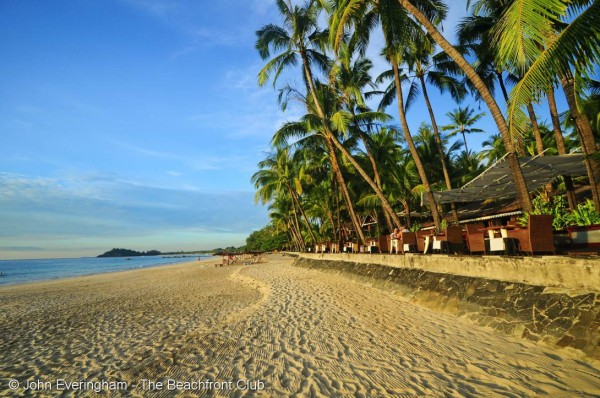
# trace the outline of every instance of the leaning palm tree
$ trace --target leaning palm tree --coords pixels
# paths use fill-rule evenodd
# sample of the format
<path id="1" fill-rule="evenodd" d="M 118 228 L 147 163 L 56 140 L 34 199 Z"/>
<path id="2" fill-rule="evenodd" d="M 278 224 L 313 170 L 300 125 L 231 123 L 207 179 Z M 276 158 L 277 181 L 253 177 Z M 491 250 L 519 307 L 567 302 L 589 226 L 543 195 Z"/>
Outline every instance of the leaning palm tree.
<path id="1" fill-rule="evenodd" d="M 600 1 L 577 1 L 555 0 L 543 2 L 532 0 L 518 0 L 509 6 L 495 31 L 498 50 L 498 62 L 521 72 L 522 78 L 511 93 L 511 101 L 508 113 L 511 129 L 520 130 L 525 126 L 526 117 L 522 109 L 526 104 L 541 96 L 543 91 L 558 85 L 562 86 L 579 134 L 583 151 L 586 155 L 586 166 L 596 210 L 600 212 L 600 163 L 597 144 L 594 138 L 591 125 L 587 116 L 578 109 L 579 94 L 576 83 L 576 76 L 592 73 L 600 61 L 600 36 L 597 31 L 597 27 L 600 23 Z"/>
<path id="2" fill-rule="evenodd" d="M 346 133 L 348 128 L 347 122 L 350 118 L 347 112 L 339 111 L 333 115 L 332 119 L 328 119 L 319 100 L 312 69 L 313 63 L 325 70 L 328 65 L 328 61 L 325 55 L 318 51 L 324 48 L 328 32 L 318 29 L 318 12 L 315 1 L 309 1 L 301 6 L 293 6 L 283 0 L 275 0 L 283 19 L 285 28 L 272 25 L 268 25 L 256 32 L 258 37 L 256 46 L 262 59 L 268 59 L 273 51 L 285 50 L 268 62 L 259 73 L 259 84 L 263 85 L 270 77 L 271 73 L 275 72 L 273 79 L 274 85 L 277 78 L 286 67 L 295 65 L 300 61 L 302 66 L 304 80 L 307 86 L 308 94 L 312 97 L 315 114 L 321 121 L 329 145 L 340 151 L 350 162 L 381 200 L 382 204 L 396 225 L 400 227 L 400 222 L 382 191 L 343 145 L 337 139 L 331 126 L 335 124 L 337 130 Z"/>
<path id="3" fill-rule="evenodd" d="M 451 57 L 472 83 L 474 87 L 480 94 L 482 100 L 486 103 L 502 137 L 507 151 L 507 156 L 509 165 L 517 193 L 518 200 L 522 208 L 525 212 L 530 212 L 533 210 L 526 182 L 523 175 L 514 146 L 512 142 L 509 127 L 504 117 L 500 108 L 485 83 L 481 78 L 476 71 L 459 51 L 441 34 L 436 25 L 424 11 L 421 3 L 416 6 L 409 0 L 398 0 L 398 3 L 421 24 L 436 43 L 447 55 Z"/>
<path id="4" fill-rule="evenodd" d="M 493 94 L 494 90 L 493 82 L 497 81 L 502 90 L 505 101 L 509 103 L 509 98 L 500 66 L 497 57 L 498 50 L 496 46 L 497 42 L 494 32 L 495 27 L 502 21 L 504 13 L 513 2 L 512 0 L 477 0 L 472 5 L 472 15 L 463 19 L 459 25 L 459 42 L 472 50 L 477 57 L 477 71 L 492 84 L 487 86 Z M 550 86 L 543 90 L 547 98 L 553 126 L 554 137 L 560 155 L 566 154 L 562 132 L 559 121 L 559 116 L 554 95 L 554 87 Z M 527 112 L 535 140 L 538 156 L 545 156 L 544 148 L 548 148 L 544 143 L 541 131 L 536 118 L 532 103 L 526 103 Z M 564 176 L 565 183 L 570 209 L 575 208 L 575 195 L 571 176 Z M 522 144 L 523 137 L 519 134 L 515 135 L 517 150 L 524 155 L 525 149 Z M 513 71 L 507 77 L 508 81 L 512 81 L 518 84 L 519 78 L 517 77 L 518 71 Z M 523 133 L 523 129 L 513 129 L 512 131 Z"/>
<path id="5" fill-rule="evenodd" d="M 264 204 L 272 200 L 276 195 L 284 193 L 289 196 L 293 209 L 300 213 L 313 243 L 317 242 L 309 220 L 305 213 L 299 196 L 302 192 L 302 183 L 303 169 L 294 164 L 287 148 L 277 148 L 275 153 L 269 154 L 266 159 L 259 162 L 259 171 L 254 174 L 251 179 L 257 189 L 255 197 L 255 201 L 260 201 Z"/>
<path id="6" fill-rule="evenodd" d="M 440 160 L 447 190 L 452 188 L 449 170 L 444 154 L 441 135 L 438 128 L 437 122 L 429 96 L 427 86 L 430 85 L 436 88 L 442 93 L 449 92 L 455 101 L 460 102 L 466 94 L 466 90 L 461 82 L 448 72 L 454 70 L 453 62 L 446 59 L 438 54 L 432 57 L 434 46 L 430 38 L 424 35 L 419 35 L 413 43 L 406 45 L 403 57 L 408 69 L 409 76 L 403 76 L 408 81 L 413 80 L 408 93 L 405 108 L 408 109 L 414 102 L 419 93 L 419 86 L 429 113 L 438 155 Z M 390 104 L 396 97 L 394 84 L 390 84 L 383 94 L 381 104 Z M 378 78 L 379 83 L 386 78 L 394 79 L 393 69 L 382 73 Z M 452 202 L 452 212 L 456 223 L 458 223 L 458 216 L 456 205 Z"/>
<path id="7" fill-rule="evenodd" d="M 342 106 L 351 114 L 353 119 L 350 134 L 357 134 L 364 146 L 372 171 L 374 180 L 379 189 L 383 190 L 377 159 L 373 155 L 369 134 L 373 131 L 375 120 L 366 119 L 366 118 L 357 119 L 355 114 L 368 111 L 363 92 L 365 88 L 376 88 L 369 73 L 372 67 L 372 62 L 366 58 L 360 56 L 354 60 L 349 46 L 343 46 L 338 55 L 338 59 L 330 73 L 330 81 L 338 90 Z M 391 232 L 393 228 L 390 214 L 382 207 L 384 216 L 388 228 Z M 381 115 L 374 115 L 381 119 Z"/>
<path id="8" fill-rule="evenodd" d="M 450 120 L 449 124 L 442 126 L 442 130 L 449 132 L 447 136 L 449 138 L 461 134 L 464 142 L 465 152 L 469 155 L 469 151 L 466 138 L 466 134 L 477 133 L 484 133 L 485 131 L 479 128 L 471 127 L 485 115 L 483 112 L 475 114 L 475 110 L 467 106 L 464 108 L 460 107 L 446 114 Z"/>
<path id="9" fill-rule="evenodd" d="M 309 112 L 298 121 L 294 122 L 286 122 L 273 136 L 272 143 L 277 147 L 286 147 L 292 139 L 297 141 L 294 145 L 299 148 L 306 146 L 312 147 L 317 146 L 322 146 L 326 149 L 331 166 L 331 169 L 337 181 L 346 205 L 351 220 L 361 242 L 364 242 L 364 236 L 361 229 L 361 224 L 358 216 L 355 211 L 353 201 L 342 171 L 342 166 L 338 155 L 329 135 L 331 130 L 328 131 L 328 126 L 323 123 L 323 119 L 319 118 L 315 113 L 315 108 L 310 96 L 305 98 L 296 90 L 289 88 L 286 91 L 286 95 L 282 97 L 283 105 L 285 108 L 289 95 L 297 100 L 303 102 Z M 319 100 L 323 105 L 324 109 L 330 110 L 334 113 L 337 100 L 333 92 L 325 85 L 317 83 L 316 87 Z"/>
<path id="10" fill-rule="evenodd" d="M 362 39 L 356 41 L 366 43 L 371 29 L 377 25 L 381 26 L 385 41 L 385 46 L 383 53 L 393 70 L 395 91 L 401 125 L 407 145 L 414 160 L 422 182 L 425 189 L 435 225 L 439 230 L 440 224 L 440 218 L 436 203 L 423 164 L 415 147 L 406 118 L 406 111 L 402 89 L 402 85 L 399 66 L 403 63 L 403 49 L 411 42 L 422 33 L 421 31 L 394 0 L 368 1 L 369 0 L 355 1 L 342 0 L 336 2 L 336 8 L 330 20 L 331 38 L 335 48 L 339 49 L 343 41 L 347 25 L 355 25 L 356 34 Z M 443 7 L 429 9 L 440 23 L 446 12 Z"/>

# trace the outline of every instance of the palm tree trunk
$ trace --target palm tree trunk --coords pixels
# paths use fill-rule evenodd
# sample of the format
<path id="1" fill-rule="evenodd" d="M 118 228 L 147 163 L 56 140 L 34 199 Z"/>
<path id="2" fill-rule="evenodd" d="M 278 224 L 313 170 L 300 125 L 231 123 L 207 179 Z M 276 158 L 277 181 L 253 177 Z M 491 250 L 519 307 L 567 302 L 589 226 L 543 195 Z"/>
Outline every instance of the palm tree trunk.
<path id="1" fill-rule="evenodd" d="M 377 163 L 372 153 L 369 145 L 366 138 L 361 130 L 359 128 L 359 135 L 364 145 L 369 159 L 371 163 L 373 169 L 374 179 L 375 183 L 382 192 L 383 190 L 381 183 L 380 175 L 378 169 Z M 383 205 L 382 208 L 387 227 L 390 232 L 394 229 L 391 221 L 390 216 Z"/>
<path id="2" fill-rule="evenodd" d="M 403 132 L 414 162 L 427 195 L 430 209 L 436 229 L 440 230 L 440 217 L 435 199 L 432 192 L 426 173 L 410 132 L 404 109 L 403 96 L 399 72 L 398 63 L 392 56 L 389 61 L 391 62 L 394 74 L 394 80 L 396 88 L 396 93 L 398 109 Z"/>
<path id="3" fill-rule="evenodd" d="M 560 122 L 554 92 L 554 87 L 549 87 L 546 91 L 553 129 L 553 131 L 559 155 L 566 155 L 566 149 L 560 125 Z M 563 177 L 567 194 L 568 203 L 570 210 L 574 210 L 576 206 L 576 198 L 572 178 L 573 177 L 565 175 Z"/>
<path id="4" fill-rule="evenodd" d="M 360 243 L 364 244 L 366 242 L 365 237 L 363 233 L 361 224 L 355 212 L 349 192 L 340 168 L 335 149 L 332 144 L 331 139 L 326 139 L 330 154 L 333 171 L 336 177 L 346 203 L 348 207 L 348 211 L 352 222 L 359 238 Z"/>
<path id="5" fill-rule="evenodd" d="M 298 237 L 298 235 L 293 224 L 292 220 L 288 220 L 288 226 L 290 233 L 291 234 L 293 238 L 293 242 L 296 247 L 297 251 L 301 252 L 304 251 L 304 250 Z"/>
<path id="6" fill-rule="evenodd" d="M 503 78 L 502 71 L 498 71 L 496 70 L 495 72 L 504 98 L 506 103 L 508 103 L 509 99 L 509 98 L 505 84 Z"/>
<path id="7" fill-rule="evenodd" d="M 398 0 L 400 5 L 416 18 L 419 22 L 427 31 L 435 42 L 441 47 L 444 52 L 450 56 L 463 71 L 476 88 L 487 105 L 503 139 L 511 172 L 517 192 L 517 196 L 522 209 L 526 212 L 531 212 L 533 209 L 526 182 L 523 175 L 514 147 L 510 139 L 509 129 L 501 110 L 483 81 L 474 69 L 468 62 L 443 36 L 424 14 L 411 4 L 409 0 Z"/>
<path id="8" fill-rule="evenodd" d="M 299 210 L 304 220 L 312 241 L 315 245 L 317 242 L 317 240 L 312 229 L 312 227 L 305 213 L 302 205 L 296 193 L 288 183 L 287 187 L 293 200 L 295 200 Z"/>
<path id="9" fill-rule="evenodd" d="M 544 156 L 544 150 L 543 141 L 537 120 L 537 118 L 533 106 L 530 101 L 527 106 L 528 115 L 531 123 L 534 137 L 536 144 L 536 150 L 538 156 Z"/>
<path id="10" fill-rule="evenodd" d="M 294 202 L 292 198 L 292 207 L 294 226 L 297 232 L 303 252 L 306 248 L 306 244 L 303 236 L 301 230 L 300 224 L 298 219 L 297 210 Z"/>
<path id="11" fill-rule="evenodd" d="M 465 130 L 461 131 L 461 132 L 463 139 L 464 142 L 466 155 L 467 159 L 469 158 L 469 152 L 467 144 L 466 136 L 464 131 Z"/>
<path id="12" fill-rule="evenodd" d="M 392 218 L 397 227 L 401 228 L 401 224 L 397 216 L 382 191 L 377 186 L 375 183 L 347 150 L 337 139 L 333 133 L 329 128 L 327 123 L 325 123 L 326 119 L 325 114 L 317 97 L 311 72 L 306 54 L 301 50 L 301 55 L 307 82 L 319 117 L 323 120 L 326 131 L 330 140 L 350 162 L 356 169 L 363 178 L 371 187 L 380 200 L 382 205 Z"/>
<path id="13" fill-rule="evenodd" d="M 448 169 L 443 148 L 441 137 L 438 128 L 435 117 L 429 98 L 425 82 L 423 75 L 419 75 L 419 78 L 422 89 L 423 94 L 430 117 L 431 122 L 435 141 L 438 153 L 441 162 L 443 174 L 447 189 L 452 189 L 452 187 Z M 459 219 L 456 204 L 453 202 L 451 205 L 454 220 L 458 225 Z"/>
<path id="14" fill-rule="evenodd" d="M 594 203 L 596 211 L 600 211 L 600 161 L 590 155 L 598 154 L 596 143 L 589 121 L 584 113 L 580 113 L 577 104 L 575 86 L 575 81 L 573 76 L 563 76 L 561 81 L 571 113 L 574 119 L 577 130 L 579 134 L 582 147 L 585 158 L 585 162 Z"/>

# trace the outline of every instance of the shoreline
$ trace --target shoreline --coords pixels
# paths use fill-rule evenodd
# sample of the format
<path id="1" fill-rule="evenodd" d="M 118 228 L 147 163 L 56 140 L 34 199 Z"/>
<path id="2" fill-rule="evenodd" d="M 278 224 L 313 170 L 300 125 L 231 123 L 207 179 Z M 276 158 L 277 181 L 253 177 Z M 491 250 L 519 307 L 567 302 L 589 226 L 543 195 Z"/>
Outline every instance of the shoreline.
<path id="1" fill-rule="evenodd" d="M 213 256 L 201 260 L 185 261 L 172 263 L 154 264 L 138 267 L 129 268 L 117 270 L 94 272 L 88 274 L 84 274 L 68 276 L 62 276 L 53 278 L 36 280 L 24 281 L 2 284 L 0 284 L 0 290 L 7 287 L 34 284 L 56 282 L 73 279 L 90 277 L 100 275 L 111 274 L 115 274 L 132 271 L 140 271 L 160 267 L 167 267 L 188 264 L 202 264 L 219 256 Z M 32 261 L 30 260 L 1 260 L 4 261 Z M 68 260 L 77 260 L 80 258 L 65 258 Z M 98 257 L 83 257 L 86 258 L 92 259 Z M 62 260 L 62 258 L 57 259 L 50 259 L 53 260 Z M 44 259 L 33 259 L 36 260 L 46 260 Z"/>

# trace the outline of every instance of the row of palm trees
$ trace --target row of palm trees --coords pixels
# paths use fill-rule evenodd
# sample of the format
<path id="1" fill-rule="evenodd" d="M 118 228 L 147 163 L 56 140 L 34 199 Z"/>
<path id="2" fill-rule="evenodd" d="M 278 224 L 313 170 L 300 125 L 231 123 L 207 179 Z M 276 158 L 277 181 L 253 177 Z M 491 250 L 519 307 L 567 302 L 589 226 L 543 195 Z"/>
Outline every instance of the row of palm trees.
<path id="1" fill-rule="evenodd" d="M 535 142 L 534 154 L 543 155 L 548 147 L 554 147 L 560 155 L 568 151 L 554 97 L 554 89 L 561 87 L 569 105 L 569 119 L 575 127 L 578 142 L 586 156 L 586 166 L 596 208 L 600 211 L 600 160 L 590 112 L 582 111 L 582 95 L 588 93 L 583 84 L 595 84 L 591 77 L 600 56 L 600 34 L 589 27 L 600 18 L 598 2 L 555 0 L 549 2 L 480 0 L 468 5 L 472 14 L 459 25 L 459 43 L 452 46 L 439 31 L 448 9 L 442 0 L 308 0 L 297 5 L 288 0 L 274 0 L 283 20 L 281 25 L 269 24 L 257 31 L 256 49 L 267 62 L 258 75 L 260 86 L 270 81 L 278 88 L 280 105 L 284 111 L 291 101 L 299 102 L 306 113 L 297 120 L 284 123 L 272 136 L 273 151 L 259 165 L 259 171 L 251 178 L 257 189 L 257 200 L 270 204 L 272 223 L 288 233 L 295 248 L 302 250 L 310 243 L 349 228 L 355 230 L 361 242 L 365 240 L 361 226 L 365 214 L 370 214 L 389 229 L 401 226 L 398 209 L 409 217 L 420 199 L 426 202 L 436 228 L 441 225 L 440 209 L 435 200 L 434 191 L 459 186 L 479 173 L 483 164 L 481 156 L 506 156 L 517 191 L 518 200 L 525 213 L 532 210 L 530 195 L 516 156 L 532 151 L 531 142 Z M 486 104 L 500 134 L 490 137 L 488 151 L 478 155 L 468 150 L 466 134 L 480 132 L 474 125 L 483 115 L 465 106 L 447 115 L 452 122 L 440 128 L 427 91 L 433 86 L 460 103 L 469 94 Z M 381 30 L 384 43 L 377 43 L 390 68 L 373 81 L 370 75 L 372 62 L 364 56 L 375 29 Z M 421 94 L 430 119 L 413 134 L 406 116 Z M 553 140 L 549 140 L 549 128 L 538 124 L 532 104 L 547 101 L 551 115 Z M 276 86 L 281 76 L 290 76 L 293 71 L 301 71 L 302 87 Z M 400 128 L 391 127 L 393 118 L 384 111 L 395 104 Z M 464 141 L 449 145 L 448 139 L 459 133 Z M 499 103 L 495 97 L 496 87 L 500 87 L 503 95 Z M 366 103 L 378 99 L 378 109 L 371 109 Z M 453 220 L 458 221 L 457 209 L 452 205 Z M 501 103 L 508 106 L 507 116 L 501 112 Z M 514 85 L 509 94 L 506 84 Z"/>

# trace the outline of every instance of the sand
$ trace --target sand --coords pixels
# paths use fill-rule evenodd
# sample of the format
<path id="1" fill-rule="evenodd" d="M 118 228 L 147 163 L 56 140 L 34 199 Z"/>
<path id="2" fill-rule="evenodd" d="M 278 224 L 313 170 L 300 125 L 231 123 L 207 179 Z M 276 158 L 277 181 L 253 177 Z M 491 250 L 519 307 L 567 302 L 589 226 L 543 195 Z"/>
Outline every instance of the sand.
<path id="1" fill-rule="evenodd" d="M 358 283 L 340 275 L 290 266 L 291 258 L 273 255 L 265 263 L 214 268 L 220 259 L 184 264 L 0 288 L 0 395 L 58 395 L 68 393 L 94 396 L 93 385 L 111 395 L 150 396 L 419 396 L 444 397 L 465 396 L 550 397 L 591 396 L 600 395 L 600 365 L 569 350 L 555 350 L 510 336 L 500 335 L 447 314 L 442 314 L 408 303 L 404 298 Z M 10 390 L 8 382 L 14 379 L 20 383 L 16 390 Z M 65 391 L 67 385 L 84 391 Z"/>

